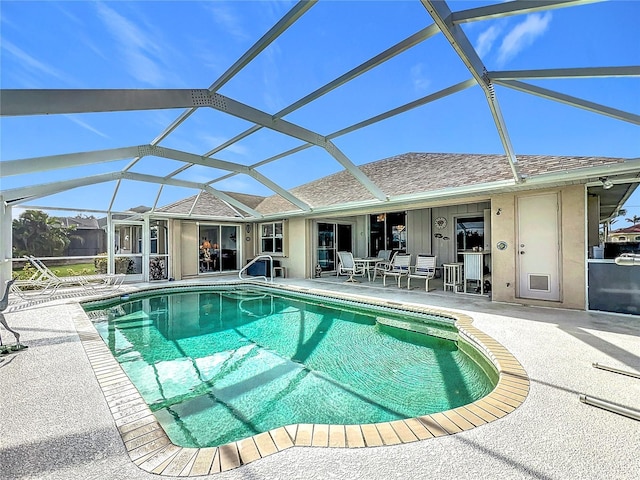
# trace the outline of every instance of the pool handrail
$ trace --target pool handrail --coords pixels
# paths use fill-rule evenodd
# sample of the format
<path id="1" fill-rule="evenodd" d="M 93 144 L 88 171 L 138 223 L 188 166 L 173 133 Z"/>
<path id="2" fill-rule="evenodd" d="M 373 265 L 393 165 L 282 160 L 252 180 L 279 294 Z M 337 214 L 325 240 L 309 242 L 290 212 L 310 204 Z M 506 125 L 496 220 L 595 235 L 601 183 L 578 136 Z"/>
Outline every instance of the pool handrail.
<path id="1" fill-rule="evenodd" d="M 242 276 L 243 272 L 244 272 L 252 265 L 261 259 L 268 259 L 270 263 L 269 274 L 270 274 L 268 279 L 266 276 L 257 276 L 253 278 L 264 278 L 265 281 L 273 282 L 273 267 L 274 263 L 273 259 L 270 255 L 266 254 L 262 254 L 257 256 L 253 259 L 239 271 L 238 275 L 240 280 L 245 280 Z"/>

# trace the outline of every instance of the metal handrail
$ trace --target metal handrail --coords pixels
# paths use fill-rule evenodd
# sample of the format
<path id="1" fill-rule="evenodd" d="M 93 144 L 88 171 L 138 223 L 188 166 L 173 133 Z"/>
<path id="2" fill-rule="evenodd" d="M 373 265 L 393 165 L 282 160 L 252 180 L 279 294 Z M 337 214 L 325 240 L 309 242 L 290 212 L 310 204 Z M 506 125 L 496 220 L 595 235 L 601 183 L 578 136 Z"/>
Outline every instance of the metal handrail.
<path id="1" fill-rule="evenodd" d="M 244 267 L 239 271 L 238 275 L 240 280 L 245 280 L 242 276 L 243 272 L 244 272 L 252 265 L 261 259 L 268 259 L 270 262 L 270 266 L 269 271 L 270 275 L 268 279 L 266 276 L 257 276 L 253 278 L 264 278 L 265 281 L 273 282 L 273 268 L 274 262 L 272 256 L 265 254 L 261 254 L 263 255 L 259 255 L 252 260 Z"/>
<path id="2" fill-rule="evenodd" d="M 626 253 L 614 259 L 615 264 L 623 266 L 640 266 L 640 254 L 632 254 Z"/>

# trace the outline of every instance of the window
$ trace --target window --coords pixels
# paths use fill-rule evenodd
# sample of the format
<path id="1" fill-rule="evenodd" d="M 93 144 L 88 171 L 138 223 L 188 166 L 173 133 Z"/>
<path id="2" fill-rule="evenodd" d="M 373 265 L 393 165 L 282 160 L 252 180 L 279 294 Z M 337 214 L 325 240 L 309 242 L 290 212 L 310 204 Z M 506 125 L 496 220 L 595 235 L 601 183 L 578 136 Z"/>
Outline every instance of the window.
<path id="1" fill-rule="evenodd" d="M 261 231 L 261 253 L 283 253 L 283 222 L 274 222 L 272 223 L 265 223 L 260 225 Z"/>
<path id="2" fill-rule="evenodd" d="M 369 254 L 376 257 L 380 250 L 385 250 L 406 251 L 407 245 L 406 212 L 391 212 L 385 213 L 370 215 L 370 235 Z"/>
<path id="3" fill-rule="evenodd" d="M 484 246 L 484 217 L 456 218 L 456 242 L 458 252 L 465 251 L 470 251 L 476 248 L 480 248 Z"/>

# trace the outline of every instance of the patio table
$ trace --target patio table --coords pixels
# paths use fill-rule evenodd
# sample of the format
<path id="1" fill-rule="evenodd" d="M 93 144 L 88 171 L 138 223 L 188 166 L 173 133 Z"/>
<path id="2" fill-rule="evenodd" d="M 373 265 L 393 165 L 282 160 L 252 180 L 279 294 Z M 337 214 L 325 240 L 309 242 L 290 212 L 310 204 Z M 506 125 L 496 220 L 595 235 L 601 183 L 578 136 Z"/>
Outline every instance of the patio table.
<path id="1" fill-rule="evenodd" d="M 362 258 L 354 258 L 354 262 L 357 264 L 362 264 L 364 271 L 367 275 L 368 280 L 371 281 L 371 273 L 376 263 L 384 260 L 383 258 L 373 257 L 366 257 Z"/>

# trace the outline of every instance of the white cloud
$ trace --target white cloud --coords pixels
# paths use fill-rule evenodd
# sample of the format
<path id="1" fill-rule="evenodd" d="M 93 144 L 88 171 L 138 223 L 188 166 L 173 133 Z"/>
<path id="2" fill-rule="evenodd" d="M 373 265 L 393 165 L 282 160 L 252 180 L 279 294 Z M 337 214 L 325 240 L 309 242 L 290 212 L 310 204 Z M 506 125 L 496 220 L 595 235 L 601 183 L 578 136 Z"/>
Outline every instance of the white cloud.
<path id="1" fill-rule="evenodd" d="M 502 65 L 514 57 L 525 48 L 529 46 L 548 29 L 552 16 L 551 12 L 547 12 L 543 15 L 539 14 L 534 14 L 528 15 L 524 21 L 516 25 L 504 38 L 500 47 L 498 57 L 498 63 Z"/>
<path id="2" fill-rule="evenodd" d="M 241 41 L 248 41 L 251 37 L 242 26 L 239 17 L 234 13 L 230 7 L 219 3 L 212 2 L 203 4 L 212 14 L 214 21 L 223 28 L 232 36 Z"/>
<path id="3" fill-rule="evenodd" d="M 203 142 L 203 144 L 216 147 L 224 143 L 228 139 L 221 137 L 205 134 L 198 136 Z M 243 156 L 247 156 L 249 152 L 248 148 L 236 143 L 229 146 L 222 151 L 225 152 L 231 152 Z"/>
<path id="4" fill-rule="evenodd" d="M 87 123 L 81 120 L 74 116 L 70 115 L 65 115 L 66 118 L 80 126 L 85 129 L 94 133 L 99 136 L 103 137 L 104 138 L 110 138 L 109 136 L 98 130 Z"/>
<path id="5" fill-rule="evenodd" d="M 411 79 L 413 86 L 416 91 L 423 91 L 427 90 L 431 83 L 425 71 L 424 64 L 418 63 L 411 68 L 410 73 Z"/>
<path id="6" fill-rule="evenodd" d="M 280 93 L 280 89 L 281 83 L 279 73 L 279 68 L 282 56 L 280 48 L 277 45 L 273 44 L 264 50 L 260 58 L 260 62 L 262 77 L 263 91 L 262 98 L 267 111 L 276 112 L 280 110 L 286 105 Z"/>
<path id="7" fill-rule="evenodd" d="M 475 48 L 480 58 L 482 58 L 491 51 L 494 43 L 501 31 L 500 27 L 493 25 L 484 31 L 478 36 L 477 41 Z"/>
<path id="8" fill-rule="evenodd" d="M 1 44 L 4 50 L 15 57 L 19 62 L 20 66 L 31 73 L 44 74 L 58 79 L 68 83 L 73 83 L 64 74 L 53 67 L 46 64 L 38 60 L 6 39 L 3 39 Z"/>
<path id="9" fill-rule="evenodd" d="M 99 15 L 118 46 L 124 58 L 126 66 L 130 74 L 139 81 L 155 86 L 159 86 L 166 81 L 166 77 L 158 63 L 158 55 L 162 52 L 162 48 L 154 41 L 152 37 L 147 35 L 132 22 L 104 4 L 98 2 L 97 7 Z"/>

